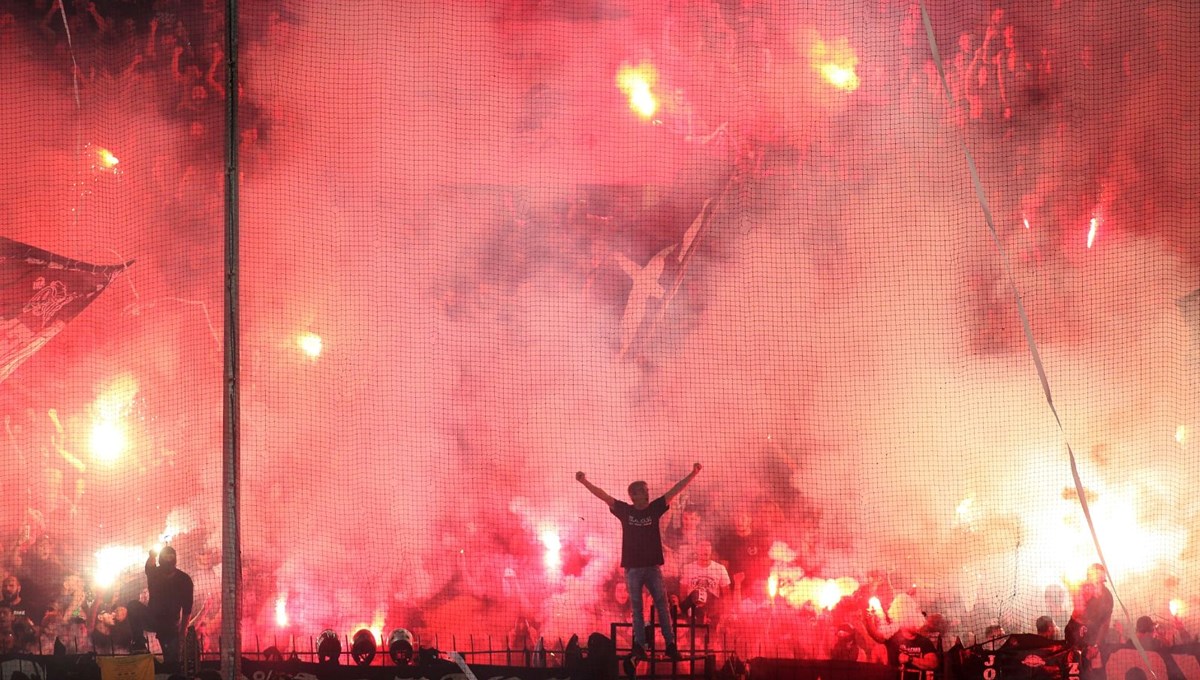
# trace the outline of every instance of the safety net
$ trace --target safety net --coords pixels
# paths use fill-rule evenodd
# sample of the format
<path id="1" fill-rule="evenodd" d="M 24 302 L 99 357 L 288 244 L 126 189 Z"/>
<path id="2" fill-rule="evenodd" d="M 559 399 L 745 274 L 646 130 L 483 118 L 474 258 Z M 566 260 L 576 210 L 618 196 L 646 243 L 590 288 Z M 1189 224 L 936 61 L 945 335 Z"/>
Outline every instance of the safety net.
<path id="1" fill-rule="evenodd" d="M 298 0 L 0 0 L 0 156 L 3 463 L 0 472 L 5 597 L 22 620 L 6 649 L 50 655 L 55 639 L 72 651 L 112 645 L 122 609 L 136 613 L 167 545 L 195 587 L 188 615 L 205 653 L 221 647 L 223 562 L 239 560 L 240 646 L 247 653 L 312 654 L 326 630 L 347 650 L 356 631 L 493 664 L 561 664 L 566 641 L 600 632 L 628 650 L 633 636 L 627 566 L 659 541 L 624 513 L 635 481 L 670 502 L 657 524 L 663 548 L 662 578 L 681 644 L 744 657 L 885 661 L 868 628 L 887 636 L 906 626 L 968 648 L 1054 620 L 1059 636 L 1093 599 L 1117 596 L 1100 644 L 1130 644 L 1146 615 L 1163 645 L 1183 645 L 1200 622 L 1197 370 L 1200 363 L 1200 9 L 1193 1 L 811 0 L 369 0 L 347 4 Z M 229 553 L 221 540 L 227 484 L 236 484 L 240 553 Z M 225 294 L 237 282 L 237 370 L 227 366 Z M 233 390 L 240 430 L 231 442 L 222 420 Z M 238 476 L 222 474 L 236 449 Z"/>

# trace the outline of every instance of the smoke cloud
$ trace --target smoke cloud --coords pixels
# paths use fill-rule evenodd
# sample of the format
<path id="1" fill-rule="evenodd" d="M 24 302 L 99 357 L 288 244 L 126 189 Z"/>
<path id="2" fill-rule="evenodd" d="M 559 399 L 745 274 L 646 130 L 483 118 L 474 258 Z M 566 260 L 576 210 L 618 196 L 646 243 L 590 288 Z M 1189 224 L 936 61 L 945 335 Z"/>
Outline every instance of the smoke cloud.
<path id="1" fill-rule="evenodd" d="M 976 632 L 993 619 L 1023 630 L 1050 606 L 1046 588 L 1066 584 L 1096 558 L 1075 494 L 1065 443 L 1071 443 L 1115 585 L 1134 614 L 1164 613 L 1171 598 L 1199 610 L 1195 545 L 1197 331 L 1176 303 L 1198 287 L 1200 107 L 1196 8 L 1179 1 L 1128 7 L 1065 4 L 995 13 L 982 4 L 934 3 L 929 9 L 951 86 L 976 98 L 948 107 L 914 9 L 903 3 L 637 3 L 274 3 L 241 16 L 240 265 L 242 512 L 246 633 L 264 641 L 364 626 L 407 627 L 425 636 L 505 635 L 525 616 L 550 638 L 607 629 L 620 549 L 618 522 L 572 478 L 578 469 L 618 499 L 637 478 L 661 494 L 700 461 L 706 467 L 676 505 L 697 508 L 715 537 L 745 511 L 810 577 L 882 581 L 952 615 L 959 630 Z M 215 569 L 220 543 L 223 258 L 223 19 L 218 8 L 163 2 L 141 11 L 101 8 L 108 24 L 71 11 L 72 44 L 58 16 L 3 3 L 1 62 L 17 96 L 0 98 L 0 190 L 10 237 L 90 262 L 138 262 L 67 329 L 0 387 L 14 464 L 5 467 L 4 531 L 44 530 L 56 537 L 63 562 L 87 575 L 105 544 L 146 546 L 171 533 L 186 571 Z M 138 388 L 123 410 L 132 445 L 107 466 L 87 455 L 97 398 L 131 378 Z M 660 111 L 643 120 L 615 84 L 620 68 L 646 62 L 657 68 Z M 818 50 L 853 52 L 859 89 L 837 90 L 815 69 Z M 1009 275 L 1027 309 L 1063 430 L 1047 407 L 1016 310 Z M 973 151 L 1006 261 L 987 230 L 961 150 Z M 651 267 L 662 266 L 638 315 L 635 269 Z M 322 339 L 317 357 L 299 347 L 304 332 Z M 86 462 L 83 470 L 67 464 L 60 448 Z M 545 563 L 556 539 L 562 564 Z M 99 148 L 120 160 L 105 168 Z"/>

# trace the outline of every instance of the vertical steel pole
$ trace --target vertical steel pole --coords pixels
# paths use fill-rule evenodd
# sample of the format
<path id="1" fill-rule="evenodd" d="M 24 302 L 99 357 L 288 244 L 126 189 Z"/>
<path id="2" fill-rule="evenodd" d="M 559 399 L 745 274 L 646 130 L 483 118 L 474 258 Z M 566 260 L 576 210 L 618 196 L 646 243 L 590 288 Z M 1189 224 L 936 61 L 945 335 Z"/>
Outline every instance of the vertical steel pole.
<path id="1" fill-rule="evenodd" d="M 238 20 L 236 0 L 226 0 L 226 57 L 225 204 L 224 359 L 223 423 L 222 574 L 221 676 L 226 680 L 237 680 L 240 676 L 240 626 L 241 604 L 240 580 L 241 568 L 239 514 L 240 510 L 239 335 L 239 207 L 238 198 L 239 176 L 238 149 Z"/>

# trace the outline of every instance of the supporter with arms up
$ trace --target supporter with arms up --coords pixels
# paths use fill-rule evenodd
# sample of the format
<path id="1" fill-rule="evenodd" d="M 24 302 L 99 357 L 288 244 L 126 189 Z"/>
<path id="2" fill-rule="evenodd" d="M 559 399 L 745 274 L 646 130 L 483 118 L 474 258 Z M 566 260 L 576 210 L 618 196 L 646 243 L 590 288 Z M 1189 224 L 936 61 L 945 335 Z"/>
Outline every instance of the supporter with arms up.
<path id="1" fill-rule="evenodd" d="M 576 472 L 576 479 L 598 498 L 606 503 L 611 513 L 622 522 L 622 552 L 621 565 L 624 569 L 633 616 L 633 650 L 628 661 L 635 661 L 647 658 L 645 623 L 643 608 L 643 588 L 650 593 L 660 622 L 668 656 L 677 662 L 681 657 L 677 647 L 661 568 L 664 562 L 660 518 L 668 511 L 670 502 L 695 478 L 702 468 L 701 463 L 695 463 L 691 472 L 661 496 L 651 501 L 647 482 L 636 481 L 629 485 L 628 491 L 632 504 L 617 500 L 588 480 L 584 472 Z"/>

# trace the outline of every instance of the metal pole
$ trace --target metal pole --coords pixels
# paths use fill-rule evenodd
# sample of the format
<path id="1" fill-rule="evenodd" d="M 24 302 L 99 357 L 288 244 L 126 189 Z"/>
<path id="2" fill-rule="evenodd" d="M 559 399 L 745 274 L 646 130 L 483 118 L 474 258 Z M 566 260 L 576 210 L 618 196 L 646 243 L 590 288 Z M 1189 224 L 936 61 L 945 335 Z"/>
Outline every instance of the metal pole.
<path id="1" fill-rule="evenodd" d="M 240 446 L 239 409 L 239 220 L 238 197 L 239 175 L 238 150 L 238 31 L 237 0 L 226 0 L 226 47 L 225 214 L 224 359 L 223 426 L 222 570 L 222 637 L 225 642 L 221 650 L 221 675 L 226 680 L 238 680 L 240 676 L 240 626 L 241 604 L 240 579 L 241 568 L 239 513 Z"/>

